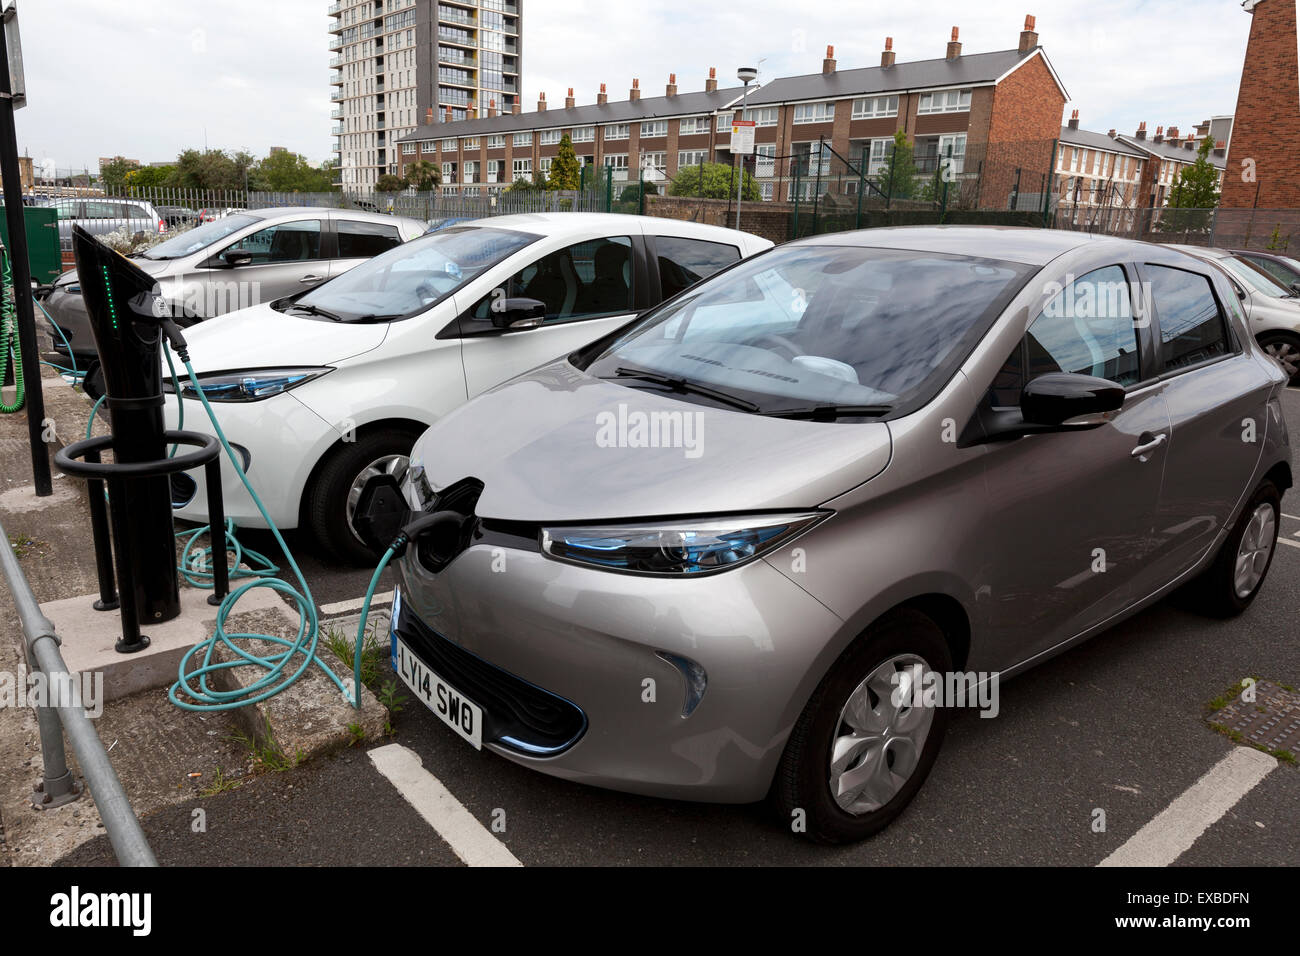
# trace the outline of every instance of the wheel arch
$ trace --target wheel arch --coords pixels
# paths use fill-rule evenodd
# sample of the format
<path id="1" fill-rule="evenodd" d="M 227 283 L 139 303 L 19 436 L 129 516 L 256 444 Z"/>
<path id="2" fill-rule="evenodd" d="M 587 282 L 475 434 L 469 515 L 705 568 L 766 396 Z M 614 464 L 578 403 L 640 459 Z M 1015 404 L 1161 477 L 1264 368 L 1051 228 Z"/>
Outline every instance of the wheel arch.
<path id="1" fill-rule="evenodd" d="M 341 435 L 321 453 L 312 467 L 302 489 L 299 502 L 299 527 L 305 527 L 307 523 L 307 506 L 324 465 L 339 448 L 355 438 L 368 435 L 376 431 L 387 430 L 407 432 L 418 438 L 429 426 L 425 423 L 417 420 L 400 417 L 392 417 L 371 421 L 356 427 L 353 439 Z"/>

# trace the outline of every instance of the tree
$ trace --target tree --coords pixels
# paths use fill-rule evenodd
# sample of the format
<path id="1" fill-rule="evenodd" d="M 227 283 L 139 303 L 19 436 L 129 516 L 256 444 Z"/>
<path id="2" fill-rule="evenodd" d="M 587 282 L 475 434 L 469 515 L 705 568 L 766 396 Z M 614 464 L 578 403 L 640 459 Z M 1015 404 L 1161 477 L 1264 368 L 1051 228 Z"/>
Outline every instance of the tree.
<path id="1" fill-rule="evenodd" d="M 394 174 L 386 173 L 379 177 L 376 183 L 376 190 L 380 192 L 390 193 L 399 192 L 407 188 L 408 184 L 407 180 Z"/>
<path id="2" fill-rule="evenodd" d="M 126 180 L 126 186 L 130 189 L 158 189 L 170 186 L 175 175 L 175 168 L 172 164 L 163 166 L 150 166 L 134 169 L 127 173 Z"/>
<path id="3" fill-rule="evenodd" d="M 507 193 L 517 193 L 532 192 L 538 189 L 534 181 L 527 177 L 521 176 L 514 180 L 512 184 L 506 190 Z"/>
<path id="4" fill-rule="evenodd" d="M 175 179 L 170 185 L 176 188 L 207 190 L 239 190 L 245 187 L 247 174 L 254 158 L 246 152 L 229 153 L 221 150 L 201 150 L 191 149 L 179 153 L 175 166 Z"/>
<path id="5" fill-rule="evenodd" d="M 441 186 L 441 169 L 435 164 L 426 160 L 419 160 L 407 166 L 406 182 L 420 192 L 429 191 Z"/>
<path id="6" fill-rule="evenodd" d="M 124 192 L 129 174 L 138 168 L 138 163 L 116 156 L 110 161 L 102 165 L 100 171 L 100 182 L 105 193 L 111 195 L 119 195 Z"/>
<path id="7" fill-rule="evenodd" d="M 331 168 L 311 165 L 304 156 L 279 149 L 264 158 L 250 171 L 250 184 L 259 189 L 280 192 L 327 192 L 334 188 L 334 179 Z"/>
<path id="8" fill-rule="evenodd" d="M 576 155 L 568 132 L 562 135 L 557 154 L 552 163 L 546 188 L 552 190 L 578 190 L 580 185 L 580 173 Z"/>
<path id="9" fill-rule="evenodd" d="M 735 172 L 733 166 L 722 163 L 707 163 L 680 168 L 668 186 L 668 195 L 719 199 L 733 199 L 736 194 Z M 743 173 L 742 199 L 746 201 L 760 201 L 762 197 L 758 184 L 747 170 Z"/>
<path id="10" fill-rule="evenodd" d="M 1205 231 L 1209 226 L 1213 210 L 1219 203 L 1218 177 L 1219 173 L 1208 158 L 1215 142 L 1208 136 L 1201 141 L 1195 162 L 1183 168 L 1175 179 L 1167 203 L 1167 207 L 1158 227 L 1163 231 Z"/>
<path id="11" fill-rule="evenodd" d="M 920 186 L 919 180 L 920 174 L 915 158 L 914 149 L 903 131 L 899 130 L 895 132 L 888 166 L 879 173 L 879 188 L 893 198 L 911 198 L 916 195 Z"/>

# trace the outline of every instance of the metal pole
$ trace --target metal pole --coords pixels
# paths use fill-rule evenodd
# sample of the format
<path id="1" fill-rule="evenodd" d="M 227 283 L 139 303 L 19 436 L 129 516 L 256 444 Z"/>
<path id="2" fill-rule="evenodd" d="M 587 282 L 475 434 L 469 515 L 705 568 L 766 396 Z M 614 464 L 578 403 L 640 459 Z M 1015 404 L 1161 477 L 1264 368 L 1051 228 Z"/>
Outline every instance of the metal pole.
<path id="1" fill-rule="evenodd" d="M 0 176 L 3 180 L 3 191 L 11 257 L 11 271 L 22 360 L 27 420 L 34 487 L 37 497 L 52 495 L 52 478 L 47 446 L 43 438 L 45 417 L 40 361 L 37 344 L 32 298 L 31 278 L 19 166 L 7 40 L 4 30 L 0 28 Z M 5 9 L 5 21 L 16 14 L 16 7 Z"/>
<path id="2" fill-rule="evenodd" d="M 736 213 L 735 228 L 740 231 L 741 204 L 744 172 L 743 155 L 737 152 L 735 157 L 738 168 L 737 174 Z M 750 80 L 745 80 L 742 96 L 742 103 L 741 118 L 744 119 L 747 102 L 748 87 Z"/>
<path id="3" fill-rule="evenodd" d="M 157 866 L 156 861 L 99 737 L 84 709 L 67 703 L 56 710 L 74 749 L 119 862 L 127 866 Z M 44 616 L 7 541 L 5 529 L 0 525 L 0 537 L 5 543 L 0 548 L 0 570 L 6 578 L 18 612 L 27 645 L 27 660 L 37 665 L 46 676 L 48 684 L 70 685 L 72 679 L 58 649 L 59 640 L 50 621 Z M 67 769 L 61 734 L 52 734 L 49 741 L 42 732 L 42 753 L 47 779 L 62 766 Z M 48 720 L 41 720 L 43 732 Z"/>

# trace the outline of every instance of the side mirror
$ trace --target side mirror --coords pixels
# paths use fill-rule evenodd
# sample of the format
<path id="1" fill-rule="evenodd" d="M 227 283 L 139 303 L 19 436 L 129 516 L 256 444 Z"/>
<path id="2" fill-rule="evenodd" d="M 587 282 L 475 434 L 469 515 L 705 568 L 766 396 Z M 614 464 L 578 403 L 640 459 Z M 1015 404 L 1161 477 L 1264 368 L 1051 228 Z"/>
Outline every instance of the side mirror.
<path id="1" fill-rule="evenodd" d="M 547 313 L 546 304 L 540 300 L 518 297 L 520 298 L 507 298 L 491 304 L 490 317 L 494 327 L 507 331 L 515 331 L 539 327 L 543 322 Z"/>
<path id="2" fill-rule="evenodd" d="M 1029 425 L 1054 427 L 1081 416 L 1100 414 L 1120 410 L 1126 397 L 1124 387 L 1115 382 L 1093 376 L 1071 373 L 1048 373 L 1033 379 L 1026 384 L 1021 395 L 1020 408 L 1024 422 Z"/>
<path id="3" fill-rule="evenodd" d="M 226 265 L 230 267 L 234 267 L 246 265 L 252 262 L 252 253 L 241 249 L 230 249 L 222 254 L 222 258 Z"/>
<path id="4" fill-rule="evenodd" d="M 1295 294 L 1300 295 L 1300 281 L 1298 281 L 1290 284 L 1289 288 L 1291 292 Z"/>

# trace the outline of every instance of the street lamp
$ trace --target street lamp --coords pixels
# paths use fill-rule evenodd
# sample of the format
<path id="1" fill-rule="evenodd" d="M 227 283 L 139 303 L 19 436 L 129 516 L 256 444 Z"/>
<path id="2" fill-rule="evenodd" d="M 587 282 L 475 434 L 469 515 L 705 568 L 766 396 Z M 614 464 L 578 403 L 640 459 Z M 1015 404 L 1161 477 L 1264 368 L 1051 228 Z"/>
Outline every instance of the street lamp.
<path id="1" fill-rule="evenodd" d="M 742 96 L 742 103 L 741 118 L 744 118 L 747 101 L 748 85 L 757 78 L 758 72 L 756 68 L 744 67 L 737 70 L 737 77 L 745 84 Z M 744 168 L 743 163 L 743 155 L 737 151 L 736 155 L 737 173 L 737 195 L 736 230 L 740 229 L 740 218 Z M 732 142 L 734 147 L 735 134 L 733 133 Z"/>

